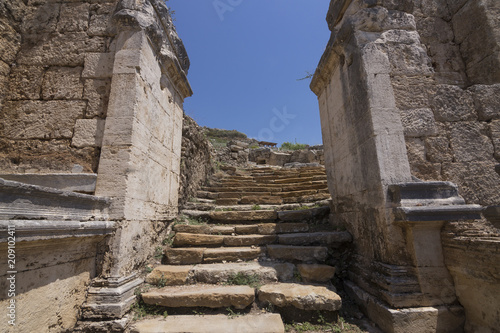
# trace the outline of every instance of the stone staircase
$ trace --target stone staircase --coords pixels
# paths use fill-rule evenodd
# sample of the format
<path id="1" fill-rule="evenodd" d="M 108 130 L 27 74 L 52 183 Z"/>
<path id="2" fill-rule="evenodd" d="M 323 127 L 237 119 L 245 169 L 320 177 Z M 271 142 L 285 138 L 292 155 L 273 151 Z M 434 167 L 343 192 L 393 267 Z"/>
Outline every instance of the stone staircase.
<path id="1" fill-rule="evenodd" d="M 172 229 L 175 234 L 171 239 L 171 244 L 165 248 L 163 261 L 165 265 L 157 266 L 146 278 L 146 282 L 154 287 L 142 293 L 142 303 L 163 307 L 172 315 L 135 322 L 130 332 L 148 333 L 153 332 L 284 332 L 283 320 L 290 322 L 315 319 L 319 317 L 334 320 L 341 305 L 341 300 L 331 282 L 344 251 L 351 242 L 351 234 L 341 231 L 331 231 L 328 224 L 329 211 L 325 172 L 322 167 L 306 167 L 297 169 L 271 168 L 258 168 L 239 171 L 227 170 L 230 174 L 220 177 L 199 193 L 198 198 L 189 203 L 183 212 L 184 216 Z"/>

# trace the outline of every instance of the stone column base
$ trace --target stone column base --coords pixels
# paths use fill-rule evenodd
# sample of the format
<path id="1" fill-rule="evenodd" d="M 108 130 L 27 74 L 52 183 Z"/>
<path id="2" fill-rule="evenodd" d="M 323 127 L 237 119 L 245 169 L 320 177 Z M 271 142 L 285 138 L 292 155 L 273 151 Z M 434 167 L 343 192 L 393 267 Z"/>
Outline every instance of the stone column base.
<path id="1" fill-rule="evenodd" d="M 364 313 L 382 329 L 385 333 L 405 333 L 409 332 L 416 333 L 452 333 L 463 332 L 463 328 L 465 320 L 465 315 L 463 307 L 459 305 L 428 307 L 418 307 L 395 309 L 391 308 L 375 297 L 349 281 L 345 281 L 344 285 L 348 294 L 353 298 Z"/>
<path id="2" fill-rule="evenodd" d="M 135 289 L 143 283 L 143 279 L 137 277 L 136 273 L 126 277 L 118 278 L 111 278 L 104 280 L 95 280 L 88 292 L 87 300 L 81 309 L 81 320 L 91 320 L 102 319 L 107 320 L 111 319 L 122 318 L 129 310 L 136 298 L 134 293 Z"/>

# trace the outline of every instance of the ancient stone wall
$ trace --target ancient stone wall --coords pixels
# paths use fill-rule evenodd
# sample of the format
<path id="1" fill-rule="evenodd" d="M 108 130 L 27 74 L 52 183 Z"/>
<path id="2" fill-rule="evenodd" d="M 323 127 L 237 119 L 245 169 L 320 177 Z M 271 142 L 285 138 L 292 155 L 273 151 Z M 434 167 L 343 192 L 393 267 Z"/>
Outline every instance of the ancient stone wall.
<path id="1" fill-rule="evenodd" d="M 459 184 L 462 194 L 468 202 L 490 205 L 500 202 L 500 194 L 497 188 L 500 178 L 494 167 L 500 160 L 499 147 L 500 115 L 500 89 L 494 53 L 498 59 L 500 32 L 497 22 L 492 18 L 500 16 L 500 6 L 494 1 L 433 1 L 417 1 L 407 6 L 406 10 L 414 15 L 420 43 L 427 54 L 417 52 L 413 45 L 413 58 L 399 60 L 392 82 L 396 104 L 401 113 L 409 159 L 413 175 L 423 180 L 446 180 Z"/>
<path id="2" fill-rule="evenodd" d="M 2 2 L 2 28 L 8 30 L 3 36 L 2 44 L 0 84 L 4 85 L 4 94 L 0 107 L 3 121 L 0 130 L 0 169 L 6 173 L 43 172 L 95 172 L 97 169 L 110 85 L 110 71 L 99 67 L 101 56 L 110 54 L 114 33 L 110 19 L 118 0 L 76 1 L 12 1 Z"/>
<path id="3" fill-rule="evenodd" d="M 182 133 L 182 145 L 181 168 L 180 180 L 179 205 L 181 206 L 188 202 L 190 198 L 195 198 L 202 185 L 204 185 L 209 176 L 214 172 L 214 160 L 215 152 L 213 147 L 205 136 L 204 131 L 191 117 L 184 115 L 184 119 Z"/>
<path id="4" fill-rule="evenodd" d="M 475 1 L 476 5 L 447 1 L 332 0 L 327 18 L 332 34 L 310 86 L 318 97 L 325 150 L 325 161 L 333 207 L 332 222 L 344 225 L 354 236 L 355 251 L 345 286 L 368 315 L 387 332 L 442 332 L 460 330 L 464 323 L 471 333 L 475 327 L 490 329 L 497 326 L 496 302 L 487 297 L 481 302 L 474 295 L 495 294 L 496 288 L 487 276 L 498 274 L 470 256 L 460 256 L 468 242 L 474 242 L 473 250 L 477 252 L 494 253 L 498 252 L 498 235 L 486 232 L 477 221 L 481 205 L 464 205 L 463 195 L 468 203 L 498 204 L 500 179 L 494 168 L 498 161 L 495 151 L 498 115 L 498 88 L 489 76 L 479 83 L 478 67 L 490 63 L 479 61 L 472 66 L 466 42 L 457 40 L 457 25 L 463 24 L 455 16 L 467 7 L 494 12 L 498 6 L 489 1 Z M 451 236 L 442 244 L 441 229 L 447 220 L 469 225 L 465 238 L 460 235 Z M 425 181 L 448 180 L 458 183 L 460 191 L 449 182 L 420 182 L 415 176 Z M 470 290 L 465 292 L 454 289 L 464 287 Z M 423 316 L 412 318 L 418 312 Z M 433 313 L 427 306 L 437 310 Z"/>

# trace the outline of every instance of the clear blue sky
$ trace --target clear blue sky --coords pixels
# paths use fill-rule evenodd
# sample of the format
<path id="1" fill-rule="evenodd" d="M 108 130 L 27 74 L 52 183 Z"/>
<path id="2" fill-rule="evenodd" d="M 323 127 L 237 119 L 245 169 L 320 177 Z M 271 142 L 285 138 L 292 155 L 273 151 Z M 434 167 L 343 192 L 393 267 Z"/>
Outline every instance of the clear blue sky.
<path id="1" fill-rule="evenodd" d="M 179 35 L 186 47 L 191 63 L 188 78 L 195 95 L 186 99 L 184 105 L 185 112 L 192 117 L 202 126 L 238 130 L 258 139 L 280 143 L 287 141 L 319 145 L 322 141 L 317 98 L 309 89 L 310 79 L 297 81 L 309 72 L 313 73 L 328 41 L 330 34 L 325 19 L 330 0 L 170 0 L 166 3 L 175 13 L 175 24 Z"/>

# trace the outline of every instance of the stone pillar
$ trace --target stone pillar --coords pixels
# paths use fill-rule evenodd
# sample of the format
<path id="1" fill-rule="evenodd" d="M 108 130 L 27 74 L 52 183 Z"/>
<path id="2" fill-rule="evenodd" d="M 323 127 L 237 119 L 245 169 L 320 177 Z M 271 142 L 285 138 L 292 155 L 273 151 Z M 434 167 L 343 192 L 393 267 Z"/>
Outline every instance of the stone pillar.
<path id="1" fill-rule="evenodd" d="M 463 308 L 452 306 L 456 299 L 452 280 L 443 262 L 440 235 L 441 228 L 445 221 L 478 218 L 481 206 L 466 205 L 453 184 L 417 182 L 411 175 L 406 146 L 404 129 L 393 89 L 395 79 L 432 76 L 432 66 L 417 31 L 414 17 L 410 13 L 413 7 L 412 1 L 333 0 L 327 18 L 332 35 L 311 83 L 311 90 L 318 95 L 329 187 L 333 200 L 333 223 L 344 225 L 354 237 L 355 253 L 346 285 L 368 315 L 387 332 L 452 332 L 463 326 Z M 417 110 L 424 119 L 428 110 Z"/>
<path id="2" fill-rule="evenodd" d="M 135 272 L 143 268 L 145 261 L 150 257 L 161 240 L 161 233 L 166 230 L 167 222 L 177 216 L 183 111 L 184 98 L 191 96 L 192 92 L 186 77 L 189 64 L 182 42 L 177 35 L 166 6 L 162 0 L 147 0 L 131 1 L 123 0 L 118 3 L 113 19 L 118 34 L 114 42 L 115 53 L 113 59 L 111 89 L 97 177 L 96 195 L 111 198 L 110 219 L 120 222 L 102 264 L 102 279 L 96 280 L 89 292 L 87 303 L 82 312 L 85 319 L 121 318 L 135 300 L 134 290 L 142 281 Z"/>

